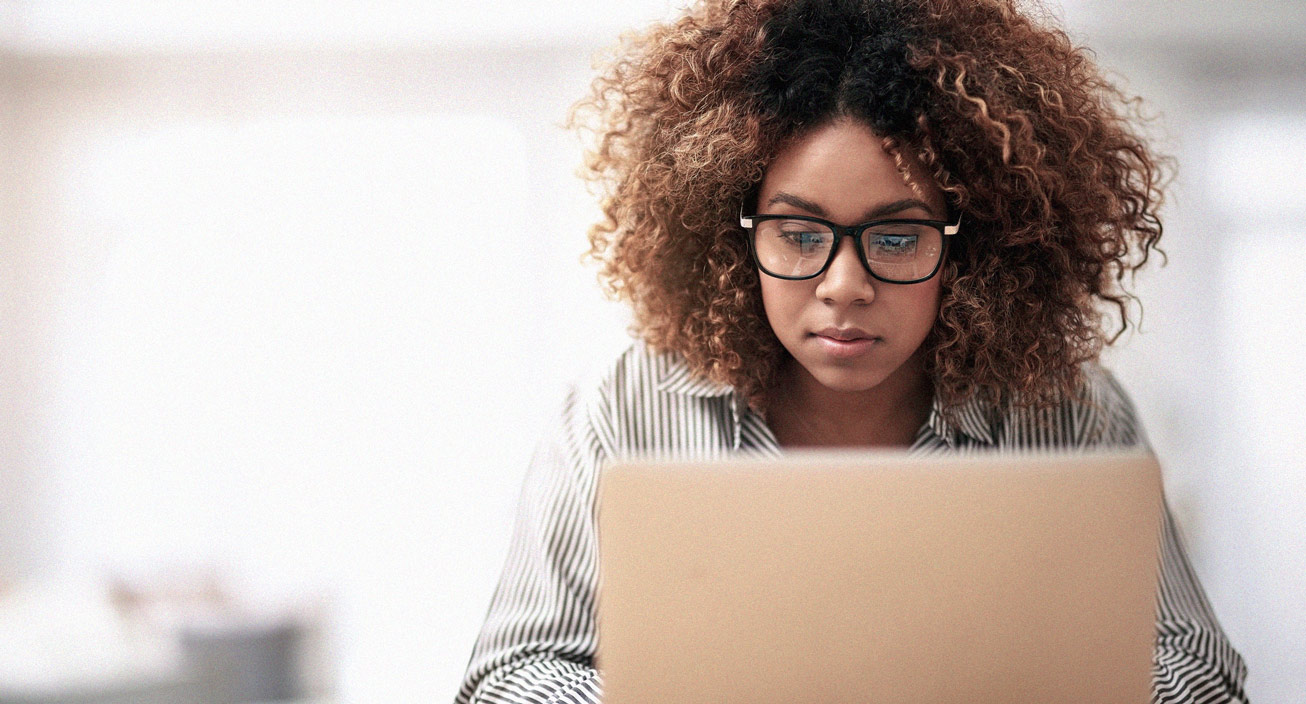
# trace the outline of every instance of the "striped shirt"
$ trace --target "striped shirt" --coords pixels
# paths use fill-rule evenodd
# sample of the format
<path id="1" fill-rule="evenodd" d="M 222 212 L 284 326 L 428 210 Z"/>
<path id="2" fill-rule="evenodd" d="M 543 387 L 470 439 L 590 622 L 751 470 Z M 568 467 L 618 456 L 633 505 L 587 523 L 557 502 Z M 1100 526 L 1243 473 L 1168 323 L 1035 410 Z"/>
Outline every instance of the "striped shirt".
<path id="1" fill-rule="evenodd" d="M 651 454 L 673 459 L 719 459 L 729 457 L 779 457 L 782 451 L 772 431 L 733 389 L 697 378 L 678 355 L 654 352 L 637 342 L 598 377 L 572 387 L 554 430 L 545 436 L 528 470 L 506 563 L 455 703 L 587 703 L 600 701 L 602 678 L 594 668 L 596 559 L 595 490 L 599 467 L 609 459 Z M 1002 410 L 971 401 L 947 419 L 937 402 L 910 447 L 913 453 L 927 453 L 1147 446 L 1131 403 L 1112 375 L 1096 366 L 1089 366 L 1081 394 L 1047 411 Z M 1163 523 L 1153 676 L 1154 703 L 1244 702 L 1245 665 L 1224 635 L 1188 561 L 1167 506 Z"/>

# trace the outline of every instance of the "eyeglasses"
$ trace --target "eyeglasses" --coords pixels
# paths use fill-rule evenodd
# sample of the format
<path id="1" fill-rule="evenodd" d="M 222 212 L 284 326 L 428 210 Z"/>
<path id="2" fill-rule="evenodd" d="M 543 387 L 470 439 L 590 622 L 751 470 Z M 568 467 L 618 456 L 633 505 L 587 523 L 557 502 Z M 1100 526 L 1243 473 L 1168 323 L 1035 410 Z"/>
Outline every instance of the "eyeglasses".
<path id="1" fill-rule="evenodd" d="M 769 214 L 744 216 L 741 211 L 739 225 L 749 232 L 750 248 L 758 268 L 770 276 L 790 280 L 811 279 L 824 273 L 831 263 L 843 237 L 852 237 L 863 265 L 873 278 L 887 283 L 908 284 L 928 280 L 937 273 L 951 237 L 958 233 L 961 222 L 913 219 L 887 219 L 846 227 L 816 217 Z"/>

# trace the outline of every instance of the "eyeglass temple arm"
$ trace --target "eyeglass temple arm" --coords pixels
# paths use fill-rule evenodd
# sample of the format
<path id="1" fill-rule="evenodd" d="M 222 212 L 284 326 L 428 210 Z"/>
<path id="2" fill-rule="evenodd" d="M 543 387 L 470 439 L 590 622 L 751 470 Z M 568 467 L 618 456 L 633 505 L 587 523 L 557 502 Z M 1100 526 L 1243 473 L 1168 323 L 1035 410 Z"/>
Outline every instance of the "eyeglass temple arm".
<path id="1" fill-rule="evenodd" d="M 943 228 L 943 235 L 950 236 L 956 235 L 959 231 L 961 220 L 960 213 L 955 224 L 948 225 Z M 741 204 L 739 215 L 739 225 L 744 228 L 749 228 L 753 227 L 753 218 L 744 216 Z"/>

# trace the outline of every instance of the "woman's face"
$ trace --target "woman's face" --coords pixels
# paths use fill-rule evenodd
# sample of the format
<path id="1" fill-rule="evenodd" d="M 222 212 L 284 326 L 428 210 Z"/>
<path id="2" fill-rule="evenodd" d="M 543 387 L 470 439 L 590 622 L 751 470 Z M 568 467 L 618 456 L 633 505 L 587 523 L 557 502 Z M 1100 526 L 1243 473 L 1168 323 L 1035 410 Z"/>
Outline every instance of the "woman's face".
<path id="1" fill-rule="evenodd" d="M 844 238 L 826 272 L 811 280 L 784 280 L 759 272 L 765 313 L 776 336 L 798 363 L 797 372 L 834 391 L 859 392 L 873 390 L 892 377 L 920 374 L 918 351 L 937 318 L 940 295 L 940 276 L 915 284 L 889 284 L 874 279 L 863 267 L 851 238 Z M 766 172 L 759 193 L 757 214 L 788 214 L 816 216 L 847 227 L 883 218 L 946 219 L 946 207 L 941 191 L 914 160 L 903 154 L 913 181 L 921 188 L 919 195 L 903 178 L 879 136 L 858 121 L 843 119 L 813 129 L 783 148 Z"/>

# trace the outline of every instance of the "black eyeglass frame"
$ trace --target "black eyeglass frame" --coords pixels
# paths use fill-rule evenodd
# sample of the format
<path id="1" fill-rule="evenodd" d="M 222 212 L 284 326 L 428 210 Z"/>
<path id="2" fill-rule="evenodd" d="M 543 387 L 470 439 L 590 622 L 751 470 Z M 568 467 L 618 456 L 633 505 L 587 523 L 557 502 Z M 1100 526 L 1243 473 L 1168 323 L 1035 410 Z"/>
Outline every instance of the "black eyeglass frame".
<path id="1" fill-rule="evenodd" d="M 853 238 L 858 257 L 868 274 L 878 281 L 895 284 L 912 284 L 927 281 L 937 274 L 947 254 L 951 239 L 958 234 L 961 222 L 960 215 L 954 224 L 947 221 L 920 219 L 883 219 L 852 226 L 842 226 L 820 218 L 800 215 L 764 214 L 745 216 L 741 207 L 739 223 L 748 233 L 748 246 L 754 262 L 760 271 L 772 277 L 787 280 L 806 280 L 818 277 L 826 272 L 838 251 L 842 237 Z M 909 224 L 930 226 L 940 230 L 943 246 L 933 269 L 926 275 L 920 278 L 903 281 L 886 278 L 873 271 L 862 245 L 861 236 L 868 228 L 886 224 Z M 817 272 L 803 276 L 791 276 L 772 273 L 763 266 L 757 253 L 755 229 L 756 223 L 768 220 L 796 220 L 812 222 L 828 227 L 835 236 L 827 260 Z"/>

